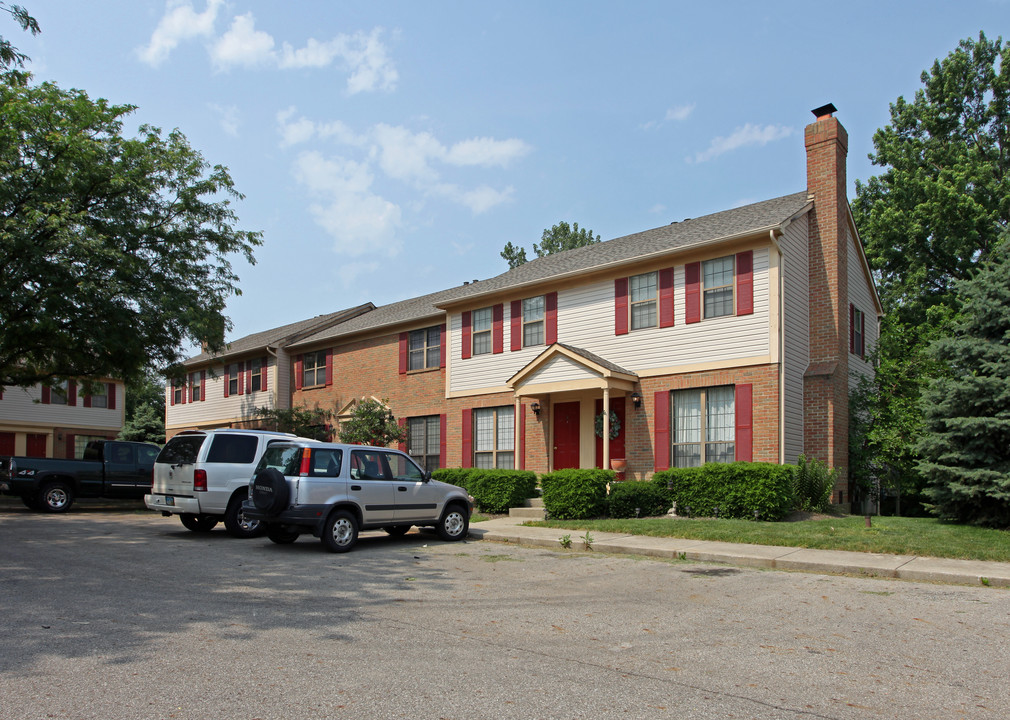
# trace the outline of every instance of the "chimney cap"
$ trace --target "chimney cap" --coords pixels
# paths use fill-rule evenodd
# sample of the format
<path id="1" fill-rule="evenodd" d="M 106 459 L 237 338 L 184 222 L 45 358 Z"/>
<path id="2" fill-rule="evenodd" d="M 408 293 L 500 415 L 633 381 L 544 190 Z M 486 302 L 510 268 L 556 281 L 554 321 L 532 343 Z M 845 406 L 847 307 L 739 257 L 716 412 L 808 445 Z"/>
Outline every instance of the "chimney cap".
<path id="1" fill-rule="evenodd" d="M 811 111 L 817 119 L 821 119 L 823 117 L 830 117 L 833 113 L 837 111 L 836 107 L 832 103 L 828 103 Z"/>

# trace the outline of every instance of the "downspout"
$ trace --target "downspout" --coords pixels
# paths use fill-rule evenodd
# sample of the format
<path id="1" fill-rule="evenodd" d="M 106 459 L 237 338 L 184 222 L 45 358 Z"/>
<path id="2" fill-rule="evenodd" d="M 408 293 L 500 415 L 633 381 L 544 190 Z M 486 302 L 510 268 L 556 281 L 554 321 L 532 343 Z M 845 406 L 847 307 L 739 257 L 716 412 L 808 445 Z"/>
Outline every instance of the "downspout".
<path id="1" fill-rule="evenodd" d="M 786 418 L 785 399 L 785 384 L 786 380 L 785 365 L 786 358 L 785 351 L 785 326 L 784 283 L 784 255 L 776 237 L 776 232 L 773 228 L 769 233 L 770 242 L 779 259 L 778 278 L 778 300 L 779 312 L 778 335 L 777 341 L 779 349 L 779 380 L 778 384 L 779 404 L 779 464 L 785 464 L 785 422 Z"/>

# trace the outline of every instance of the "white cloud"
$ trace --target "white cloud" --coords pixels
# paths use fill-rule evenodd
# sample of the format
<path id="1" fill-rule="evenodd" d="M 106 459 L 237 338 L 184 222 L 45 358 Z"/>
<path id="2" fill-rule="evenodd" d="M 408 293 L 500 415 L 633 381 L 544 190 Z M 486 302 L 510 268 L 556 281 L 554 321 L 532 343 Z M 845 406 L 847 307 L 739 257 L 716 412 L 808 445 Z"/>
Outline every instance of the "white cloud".
<path id="1" fill-rule="evenodd" d="M 379 124 L 373 130 L 372 134 L 377 145 L 380 166 L 387 175 L 396 179 L 415 182 L 430 182 L 436 180 L 439 174 L 429 165 L 429 160 L 443 158 L 446 154 L 446 149 L 434 136 L 426 132 L 414 133 L 404 127 Z"/>
<path id="2" fill-rule="evenodd" d="M 511 139 L 499 141 L 492 138 L 474 138 L 454 144 L 445 156 L 445 161 L 450 164 L 462 166 L 474 165 L 485 166 L 497 165 L 503 167 L 507 166 L 512 160 L 525 155 L 530 151 L 531 147 L 520 139 Z"/>
<path id="3" fill-rule="evenodd" d="M 208 0 L 205 12 L 196 13 L 191 3 L 175 0 L 167 3 L 166 12 L 155 29 L 147 46 L 138 49 L 138 55 L 143 62 L 155 67 L 164 62 L 181 41 L 200 36 L 210 36 L 213 32 L 217 13 L 224 0 Z"/>
<path id="4" fill-rule="evenodd" d="M 352 71 L 347 83 L 348 90 L 351 94 L 378 89 L 388 91 L 394 90 L 398 79 L 398 73 L 394 65 L 387 55 L 385 46 L 378 40 L 381 30 L 375 28 L 368 36 L 361 32 L 356 33 L 352 41 L 347 41 L 344 48 L 343 58 Z"/>
<path id="5" fill-rule="evenodd" d="M 717 137 L 712 140 L 709 147 L 704 151 L 697 153 L 692 157 L 687 158 L 687 162 L 704 162 L 727 152 L 748 146 L 763 146 L 770 142 L 790 136 L 794 131 L 790 127 L 775 125 L 760 126 L 748 124 L 736 129 L 729 137 Z"/>
<path id="6" fill-rule="evenodd" d="M 215 42 L 210 51 L 212 60 L 216 67 L 226 69 L 235 65 L 250 67 L 274 63 L 277 55 L 273 52 L 274 40 L 268 33 L 255 30 L 255 18 L 251 12 L 234 18 L 230 29 Z"/>
<path id="7" fill-rule="evenodd" d="M 683 105 L 668 109 L 665 118 L 666 121 L 682 121 L 688 118 L 692 113 L 696 106 L 695 102 L 690 104 Z"/>
<path id="8" fill-rule="evenodd" d="M 475 215 L 481 214 L 499 205 L 510 201 L 514 194 L 514 188 L 510 186 L 500 191 L 485 185 L 471 190 L 464 190 L 452 184 L 440 184 L 432 187 L 432 192 L 451 201 L 466 207 Z"/>
<path id="9" fill-rule="evenodd" d="M 217 115 L 222 128 L 226 134 L 234 137 L 238 137 L 238 130 L 240 123 L 240 112 L 238 107 L 233 105 L 227 107 L 214 104 L 209 104 L 210 109 Z"/>

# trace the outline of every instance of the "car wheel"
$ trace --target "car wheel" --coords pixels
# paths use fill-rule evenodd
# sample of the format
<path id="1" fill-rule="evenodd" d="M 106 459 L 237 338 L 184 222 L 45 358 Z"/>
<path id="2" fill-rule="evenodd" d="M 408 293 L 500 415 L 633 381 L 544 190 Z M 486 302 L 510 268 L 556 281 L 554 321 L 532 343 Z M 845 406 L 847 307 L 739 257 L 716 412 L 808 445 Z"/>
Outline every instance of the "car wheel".
<path id="1" fill-rule="evenodd" d="M 451 541 L 457 541 L 466 537 L 468 532 L 469 519 L 465 511 L 458 505 L 450 505 L 445 511 L 436 528 L 437 533 L 442 540 Z"/>
<path id="2" fill-rule="evenodd" d="M 41 510 L 51 513 L 60 513 L 65 512 L 70 508 L 74 501 L 74 496 L 70 485 L 63 481 L 53 481 L 45 484 L 41 490 L 38 501 Z"/>
<path id="3" fill-rule="evenodd" d="M 287 528 L 283 526 L 267 526 L 266 531 L 267 538 L 274 543 L 283 545 L 295 542 L 299 536 L 299 532 Z"/>
<path id="4" fill-rule="evenodd" d="M 408 525 L 400 525 L 396 526 L 388 526 L 382 528 L 388 535 L 395 537 L 403 536 L 409 531 L 412 526 Z"/>
<path id="5" fill-rule="evenodd" d="M 224 517 L 225 528 L 232 537 L 243 539 L 257 537 L 263 534 L 263 524 L 259 521 L 246 518 L 242 509 L 242 499 L 241 494 L 237 494 L 228 504 Z"/>
<path id="6" fill-rule="evenodd" d="M 196 514 L 184 513 L 179 516 L 182 523 L 188 530 L 195 532 L 208 532 L 214 528 L 218 523 L 217 517 L 201 514 Z"/>
<path id="7" fill-rule="evenodd" d="M 289 491 L 286 479 L 282 473 L 274 468 L 267 468 L 258 472 L 253 481 L 253 503 L 259 509 L 271 515 L 279 513 L 287 506 L 289 498 Z"/>
<path id="8" fill-rule="evenodd" d="M 355 518 L 349 511 L 337 511 L 332 513 L 325 523 L 321 537 L 322 542 L 327 549 L 332 552 L 348 552 L 355 544 L 358 537 L 358 524 Z"/>

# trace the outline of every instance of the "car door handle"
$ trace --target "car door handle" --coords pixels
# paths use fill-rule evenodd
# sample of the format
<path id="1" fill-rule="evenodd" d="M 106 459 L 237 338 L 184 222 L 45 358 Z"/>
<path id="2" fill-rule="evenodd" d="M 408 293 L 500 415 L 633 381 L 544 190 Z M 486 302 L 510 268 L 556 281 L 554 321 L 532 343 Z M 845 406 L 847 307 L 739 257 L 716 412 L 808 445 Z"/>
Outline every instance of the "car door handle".
<path id="1" fill-rule="evenodd" d="M 363 488 L 361 486 L 357 485 L 352 485 L 351 488 L 351 490 L 355 491 L 359 491 Z"/>
<path id="2" fill-rule="evenodd" d="M 406 492 L 407 490 L 407 488 L 403 486 L 400 486 L 397 488 L 399 492 Z"/>

